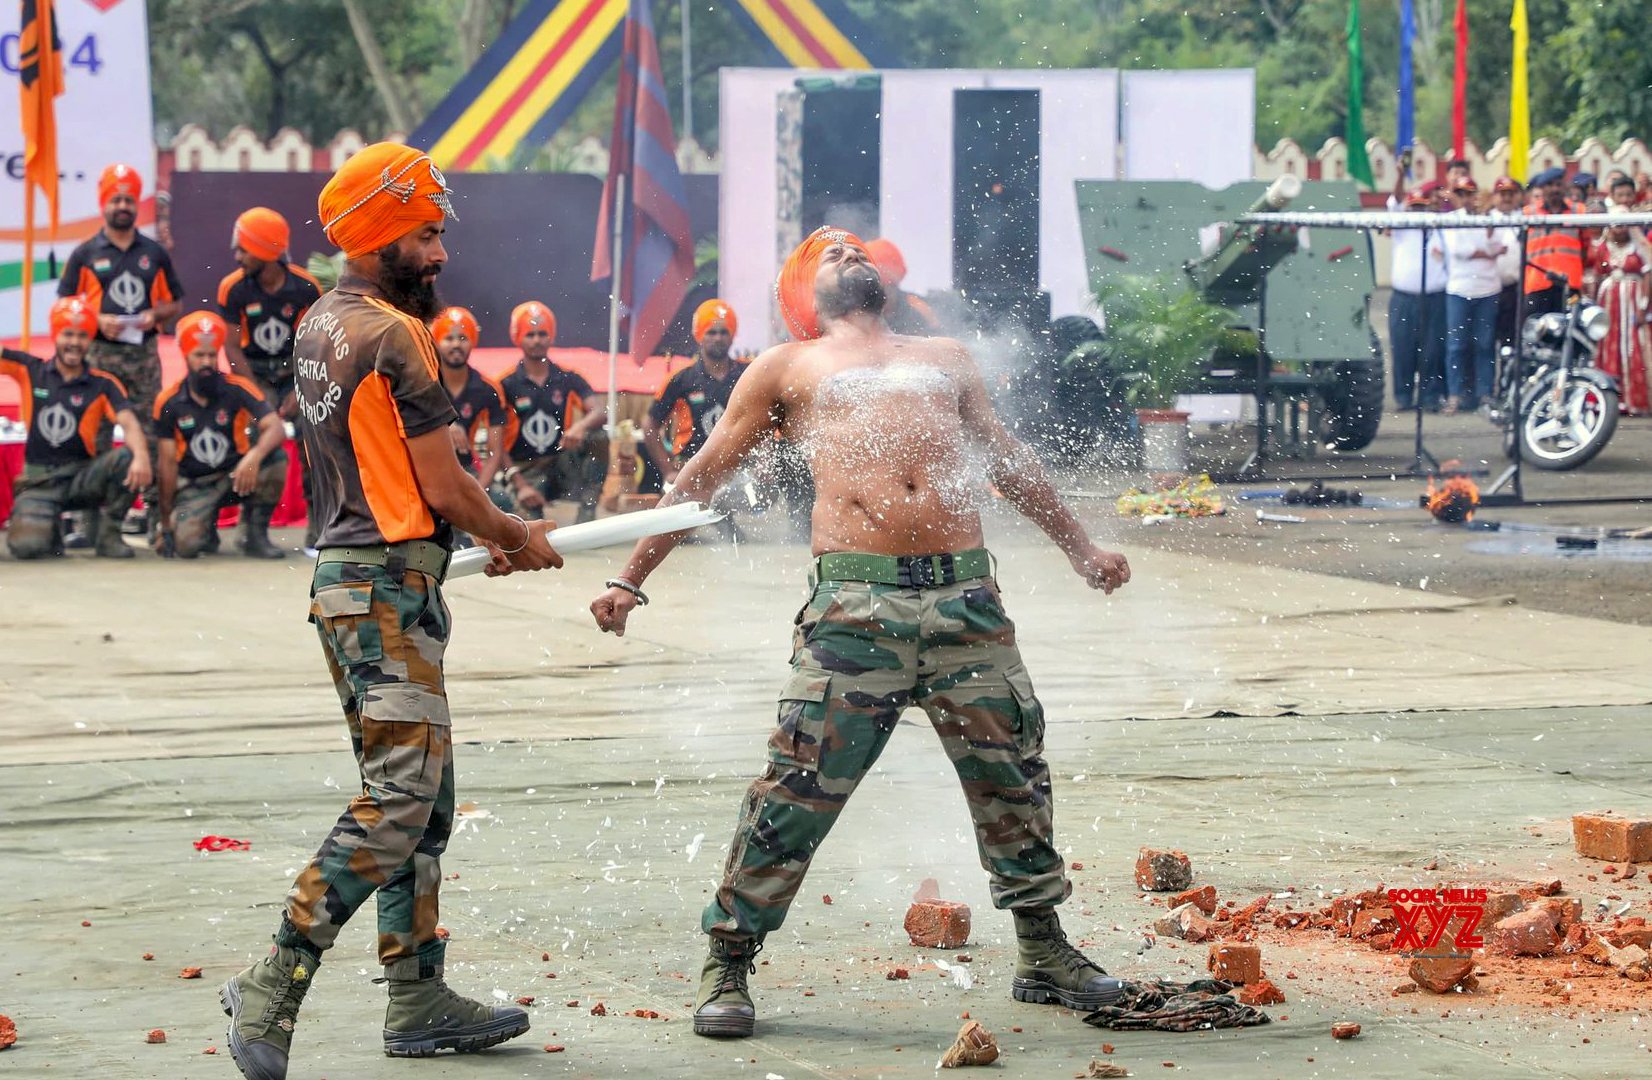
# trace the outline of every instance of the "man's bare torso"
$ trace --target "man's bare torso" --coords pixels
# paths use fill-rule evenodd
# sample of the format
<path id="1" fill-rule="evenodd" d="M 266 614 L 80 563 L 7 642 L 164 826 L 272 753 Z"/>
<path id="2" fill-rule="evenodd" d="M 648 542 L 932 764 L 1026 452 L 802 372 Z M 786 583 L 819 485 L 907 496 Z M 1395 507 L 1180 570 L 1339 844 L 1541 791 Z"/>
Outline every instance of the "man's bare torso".
<path id="1" fill-rule="evenodd" d="M 979 379 L 962 347 L 954 341 L 885 335 L 868 342 L 828 338 L 796 345 L 789 357 L 780 399 L 784 407 L 783 436 L 797 445 L 812 469 L 816 493 L 812 522 L 813 552 L 854 551 L 893 555 L 938 553 L 982 546 L 978 509 L 987 492 L 984 470 L 972 460 L 963 417 L 965 393 Z"/>

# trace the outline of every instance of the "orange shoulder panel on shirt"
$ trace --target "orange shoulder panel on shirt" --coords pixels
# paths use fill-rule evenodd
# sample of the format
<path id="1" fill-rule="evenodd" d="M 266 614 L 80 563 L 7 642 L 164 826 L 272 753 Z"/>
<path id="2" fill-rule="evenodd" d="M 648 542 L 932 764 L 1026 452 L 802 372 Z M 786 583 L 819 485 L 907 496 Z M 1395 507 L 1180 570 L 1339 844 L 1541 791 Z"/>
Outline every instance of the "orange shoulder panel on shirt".
<path id="1" fill-rule="evenodd" d="M 508 395 L 499 379 L 484 375 L 483 377 L 498 395 L 503 412 L 500 422 L 504 426 L 501 453 L 508 452 L 508 448 L 513 446 L 519 433 L 520 423 Z"/>
<path id="2" fill-rule="evenodd" d="M 217 294 L 217 303 L 221 308 L 227 306 L 230 293 L 234 286 L 245 278 L 245 271 L 238 269 L 221 278 Z"/>
<path id="3" fill-rule="evenodd" d="M 348 425 L 363 493 L 376 525 L 387 544 L 428 537 L 435 529 L 434 519 L 417 486 L 411 457 L 405 442 L 405 431 L 387 379 L 375 371 L 368 374 L 357 386 L 349 404 Z"/>
<path id="4" fill-rule="evenodd" d="M 390 304 L 375 297 L 363 297 L 370 303 L 394 317 L 396 321 L 406 329 L 413 342 L 418 355 L 423 359 L 428 372 L 433 379 L 440 379 L 440 366 L 433 339 L 428 328 L 423 323 Z"/>
<path id="5" fill-rule="evenodd" d="M 77 292 L 84 297 L 86 302 L 93 312 L 101 312 L 103 290 L 101 282 L 93 271 L 88 267 L 83 266 L 80 273 L 79 285 Z"/>
<path id="6" fill-rule="evenodd" d="M 93 375 L 102 377 L 112 383 L 120 392 L 124 396 L 130 396 L 123 382 L 116 376 L 110 372 L 96 367 L 92 367 L 88 369 Z"/>
<path id="7" fill-rule="evenodd" d="M 182 391 L 184 384 L 183 380 L 166 387 L 157 397 L 153 409 L 153 419 L 159 420 L 165 407 L 176 395 Z"/>
<path id="8" fill-rule="evenodd" d="M 305 269 L 294 264 L 288 262 L 287 267 L 288 272 L 308 282 L 317 289 L 318 294 L 324 293 L 328 290 L 322 287 L 318 279 Z"/>
<path id="9" fill-rule="evenodd" d="M 250 411 L 242 406 L 237 412 L 233 420 L 234 439 L 238 454 L 245 455 L 250 450 L 252 444 L 249 435 L 249 429 L 252 423 Z"/>
<path id="10" fill-rule="evenodd" d="M 693 435 L 694 424 L 691 408 L 683 398 L 679 397 L 673 406 L 670 421 L 672 425 L 672 454 L 676 456 L 682 454 Z"/>
<path id="11" fill-rule="evenodd" d="M 0 375 L 9 375 L 17 384 L 19 395 L 19 418 L 25 429 L 32 423 L 33 399 L 32 377 L 28 365 L 19 362 L 0 357 Z"/>
<path id="12" fill-rule="evenodd" d="M 112 423 L 115 418 L 113 409 L 107 397 L 101 394 L 82 416 L 79 428 L 80 436 L 89 456 L 96 457 L 98 452 L 97 447 L 98 437 L 106 417 Z"/>
<path id="13" fill-rule="evenodd" d="M 226 374 L 225 378 L 227 382 L 239 388 L 256 399 L 264 400 L 263 391 L 255 383 L 244 377 L 233 374 Z"/>

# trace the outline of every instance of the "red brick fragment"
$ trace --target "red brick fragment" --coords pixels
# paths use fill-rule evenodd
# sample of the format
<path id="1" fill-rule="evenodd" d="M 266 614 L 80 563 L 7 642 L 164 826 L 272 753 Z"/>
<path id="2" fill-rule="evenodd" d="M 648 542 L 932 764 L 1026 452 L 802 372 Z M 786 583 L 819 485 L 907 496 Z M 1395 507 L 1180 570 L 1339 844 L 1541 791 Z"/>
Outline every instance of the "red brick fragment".
<path id="1" fill-rule="evenodd" d="M 202 1052 L 205 1055 L 217 1055 L 217 1048 L 214 1046 L 205 1047 Z"/>
<path id="2" fill-rule="evenodd" d="M 1581 813 L 1572 817 L 1575 850 L 1586 857 L 1617 862 L 1635 863 L 1652 861 L 1652 819 L 1619 816 L 1608 811 L 1603 813 Z"/>
<path id="3" fill-rule="evenodd" d="M 1108 1043 L 1104 1043 L 1101 1049 L 1103 1054 L 1110 1055 L 1115 1052 L 1115 1048 L 1113 1044 Z"/>
<path id="4" fill-rule="evenodd" d="M 607 1015 L 607 1010 L 605 1004 L 599 1001 L 590 1010 L 590 1015 L 602 1017 Z"/>
<path id="5" fill-rule="evenodd" d="M 897 967 L 886 972 L 886 980 L 892 981 L 899 980 L 907 980 L 910 976 L 908 969 Z"/>
<path id="6" fill-rule="evenodd" d="M 1247 984 L 1259 981 L 1261 977 L 1261 951 L 1258 945 L 1247 943 L 1219 943 L 1212 945 L 1207 960 L 1207 967 L 1214 978 L 1235 984 Z"/>
<path id="7" fill-rule="evenodd" d="M 193 966 L 182 968 L 178 975 L 179 979 L 190 980 L 202 978 L 202 970 L 200 967 Z"/>
<path id="8" fill-rule="evenodd" d="M 648 1019 L 660 1019 L 661 1014 L 653 1010 L 639 1008 L 632 1011 L 631 1015 L 637 1018 Z"/>
<path id="9" fill-rule="evenodd" d="M 971 914 L 968 905 L 959 902 L 936 899 L 928 899 L 911 904 L 905 919 L 904 927 L 913 946 L 950 950 L 960 948 L 968 942 L 971 926 Z"/>
<path id="10" fill-rule="evenodd" d="M 543 952 L 541 958 L 543 962 L 548 962 L 551 958 L 549 952 Z"/>
<path id="11" fill-rule="evenodd" d="M 1167 906 L 1173 909 L 1192 902 L 1204 915 L 1209 916 L 1215 912 L 1217 904 L 1217 893 L 1214 886 L 1208 885 L 1180 892 L 1167 900 Z"/>
<path id="12" fill-rule="evenodd" d="M 544 1046 L 543 1050 L 547 1053 L 560 1053 L 565 1051 L 565 1047 L 563 1045 L 549 1044 Z"/>
<path id="13" fill-rule="evenodd" d="M 14 1021 L 4 1014 L 0 1014 L 0 1050 L 5 1050 L 17 1042 L 17 1030 Z"/>
<path id="14" fill-rule="evenodd" d="M 1138 856 L 1135 874 L 1136 884 L 1143 890 L 1156 892 L 1185 890 L 1191 886 L 1192 878 L 1191 862 L 1186 854 L 1178 850 L 1166 850 L 1142 848 Z"/>
<path id="15" fill-rule="evenodd" d="M 1391 907 L 1378 907 L 1359 910 L 1355 916 L 1352 926 L 1351 936 L 1357 939 L 1365 939 L 1381 934 L 1393 934 L 1398 928 L 1398 923 Z"/>
<path id="16" fill-rule="evenodd" d="M 1527 909 L 1510 916 L 1497 923 L 1486 938 L 1487 950 L 1514 956 L 1549 956 L 1559 947 L 1561 940 L 1553 914 L 1548 908 L 1539 906 Z"/>
<path id="17" fill-rule="evenodd" d="M 154 953 L 147 952 L 142 955 L 142 959 L 145 961 L 153 961 L 155 958 Z"/>
<path id="18" fill-rule="evenodd" d="M 1332 1023 L 1331 1030 L 1332 1037 L 1336 1039 L 1350 1039 L 1359 1035 L 1361 1031 L 1361 1025 L 1353 1022 Z"/>
<path id="19" fill-rule="evenodd" d="M 1241 987 L 1237 996 L 1241 1004 L 1258 1007 L 1285 1003 L 1286 998 L 1282 991 L 1269 979 L 1263 977 L 1258 982 Z"/>
<path id="20" fill-rule="evenodd" d="M 834 902 L 832 896 L 828 894 L 824 894 L 822 897 L 822 904 L 829 906 Z"/>
<path id="21" fill-rule="evenodd" d="M 530 995 L 522 995 L 515 998 L 515 1003 L 522 1006 L 529 1006 L 533 1005 L 535 1001 L 535 997 Z"/>
<path id="22" fill-rule="evenodd" d="M 1438 994 L 1450 992 L 1473 975 L 1475 964 L 1471 957 L 1417 957 L 1412 961 L 1408 972 L 1412 980 L 1422 988 Z"/>
<path id="23" fill-rule="evenodd" d="M 145 1042 L 148 1044 L 165 1044 L 167 1040 L 166 1032 L 162 1029 L 152 1029 L 145 1035 Z"/>

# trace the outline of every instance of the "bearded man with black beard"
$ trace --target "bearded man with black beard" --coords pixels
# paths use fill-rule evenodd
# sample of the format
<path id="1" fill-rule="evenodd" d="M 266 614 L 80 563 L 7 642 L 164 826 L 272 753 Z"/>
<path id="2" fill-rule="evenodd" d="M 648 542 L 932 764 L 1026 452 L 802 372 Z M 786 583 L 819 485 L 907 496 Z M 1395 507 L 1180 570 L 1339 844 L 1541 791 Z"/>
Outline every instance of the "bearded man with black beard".
<path id="1" fill-rule="evenodd" d="M 1043 759 L 1044 717 L 1000 597 L 980 523 L 990 484 L 1055 542 L 1086 585 L 1109 593 L 1130 579 L 1125 558 L 1096 547 L 1028 451 L 1008 434 L 994 415 L 981 374 L 959 341 L 894 335 L 883 319 L 885 287 L 858 237 L 825 227 L 806 239 L 787 260 L 777 284 L 778 304 L 795 340 L 769 349 L 750 365 L 704 448 L 685 465 L 663 503 L 706 500 L 775 430 L 799 447 L 814 476 L 812 589 L 797 617 L 791 675 L 782 691 L 766 770 L 749 789 L 720 884 L 700 921 L 711 942 L 693 1018 L 699 1035 L 741 1037 L 754 1032 L 755 1009 L 746 984 L 766 934 L 781 927 L 813 857 L 853 791 L 881 755 L 904 709 L 915 705 L 928 715 L 962 781 L 995 905 L 1013 912 L 1019 953 L 1011 991 L 1017 1000 L 1089 1011 L 1119 1000 L 1123 987 L 1069 943 L 1054 912 L 1071 888 L 1053 838 L 1050 771 Z M 643 540 L 591 609 L 600 629 L 622 635 L 647 578 L 683 536 Z"/>

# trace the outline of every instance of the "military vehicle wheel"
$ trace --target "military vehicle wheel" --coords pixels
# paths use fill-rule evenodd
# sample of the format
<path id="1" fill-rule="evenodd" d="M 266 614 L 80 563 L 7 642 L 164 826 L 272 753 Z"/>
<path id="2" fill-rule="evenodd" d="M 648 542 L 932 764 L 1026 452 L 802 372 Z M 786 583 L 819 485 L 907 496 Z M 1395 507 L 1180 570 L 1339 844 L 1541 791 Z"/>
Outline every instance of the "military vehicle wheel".
<path id="1" fill-rule="evenodd" d="M 1324 444 L 1332 450 L 1347 452 L 1362 450 L 1375 439 L 1382 418 L 1385 386 L 1384 371 L 1380 362 L 1362 361 L 1348 361 L 1336 365 L 1334 384 L 1326 390 L 1322 437 Z"/>

